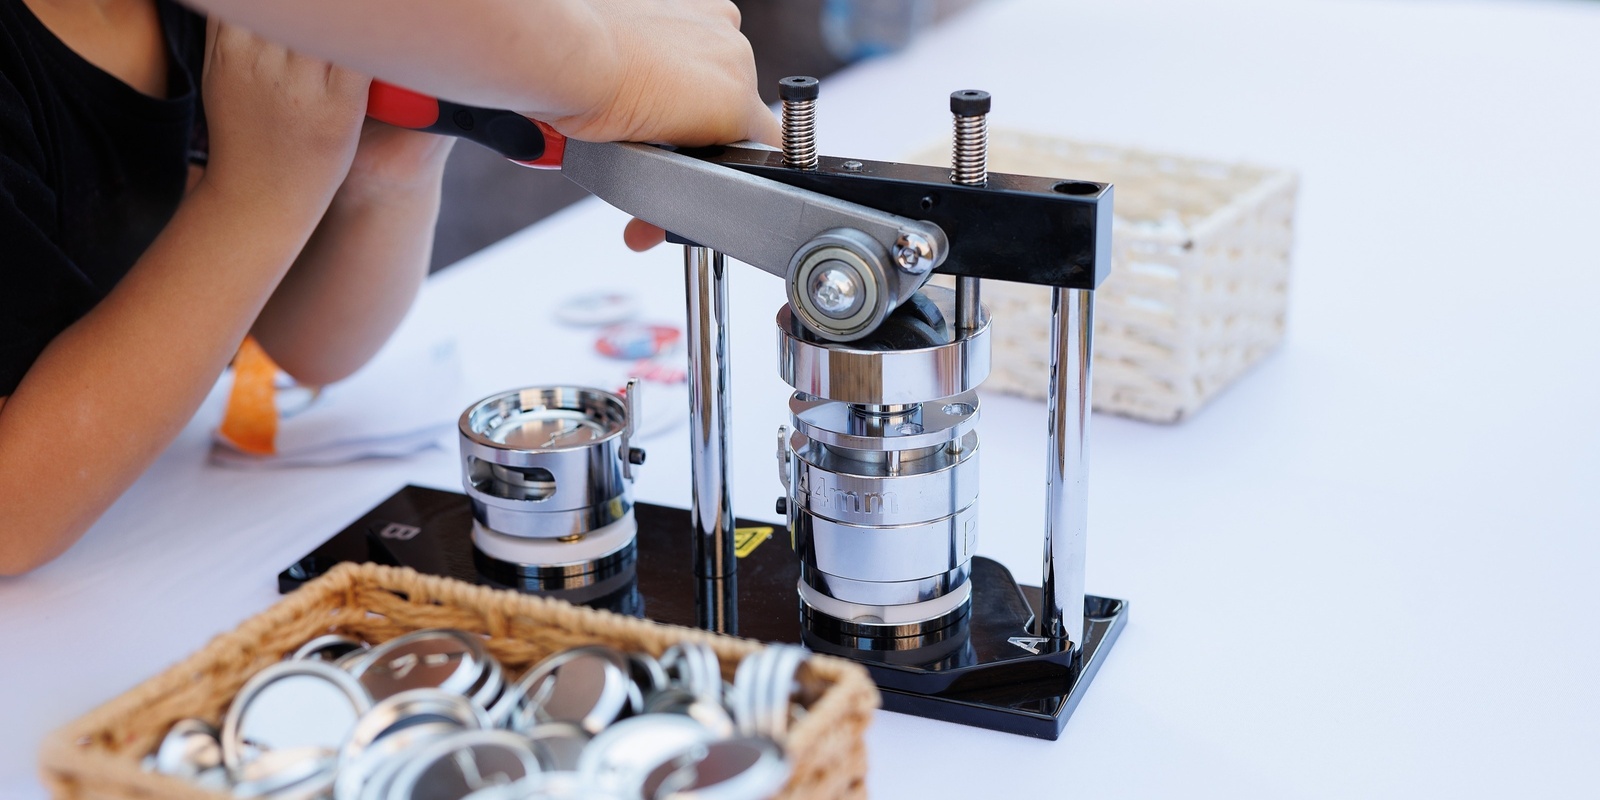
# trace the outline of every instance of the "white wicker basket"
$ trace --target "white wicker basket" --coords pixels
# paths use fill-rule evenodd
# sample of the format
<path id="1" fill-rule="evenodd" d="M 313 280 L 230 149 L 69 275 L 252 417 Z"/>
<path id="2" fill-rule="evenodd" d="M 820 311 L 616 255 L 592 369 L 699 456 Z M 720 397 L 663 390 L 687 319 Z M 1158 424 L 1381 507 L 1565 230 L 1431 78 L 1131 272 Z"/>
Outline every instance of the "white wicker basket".
<path id="1" fill-rule="evenodd" d="M 1212 162 L 1005 131 L 990 131 L 989 170 L 1115 183 L 1113 266 L 1096 299 L 1093 408 L 1149 421 L 1174 422 L 1189 416 L 1281 342 L 1284 331 L 1297 178 L 1293 173 L 1248 165 Z M 1048 384 L 1050 291 L 1047 287 L 985 281 L 982 300 L 993 316 L 993 368 L 985 387 L 1042 399 Z M 931 164 L 948 164 L 949 150 L 929 151 L 913 160 Z"/>

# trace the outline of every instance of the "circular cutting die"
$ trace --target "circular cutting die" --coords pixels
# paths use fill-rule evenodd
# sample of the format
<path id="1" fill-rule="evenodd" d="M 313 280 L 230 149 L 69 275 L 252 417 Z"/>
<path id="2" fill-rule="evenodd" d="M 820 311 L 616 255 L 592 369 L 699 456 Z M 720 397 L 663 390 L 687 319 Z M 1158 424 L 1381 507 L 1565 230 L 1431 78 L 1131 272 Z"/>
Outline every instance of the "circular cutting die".
<path id="1" fill-rule="evenodd" d="M 976 389 L 988 376 L 990 368 L 990 327 L 987 312 L 981 313 L 978 327 L 964 331 L 954 329 L 954 291 L 929 285 L 920 291 L 941 314 L 937 328 L 919 315 L 902 326 L 884 325 L 883 337 L 895 333 L 894 343 L 876 341 L 877 333 L 849 343 L 823 341 L 814 336 L 796 315 L 792 302 L 779 310 L 776 320 L 779 333 L 779 376 L 795 390 L 815 398 L 867 405 L 890 405 L 923 403 L 955 396 Z"/>

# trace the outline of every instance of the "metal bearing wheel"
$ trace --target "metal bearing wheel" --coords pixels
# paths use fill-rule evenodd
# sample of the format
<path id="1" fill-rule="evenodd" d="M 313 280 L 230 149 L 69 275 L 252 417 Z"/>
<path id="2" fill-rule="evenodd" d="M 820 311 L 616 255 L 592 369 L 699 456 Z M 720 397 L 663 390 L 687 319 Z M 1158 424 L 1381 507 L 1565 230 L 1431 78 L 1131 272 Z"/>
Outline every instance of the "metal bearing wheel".
<path id="1" fill-rule="evenodd" d="M 891 308 L 891 294 L 888 290 L 888 278 L 878 244 L 861 232 L 840 227 L 819 235 L 797 254 L 791 264 L 787 281 L 788 300 L 803 324 L 821 338 L 831 341 L 850 341 L 874 331 L 888 315 Z"/>

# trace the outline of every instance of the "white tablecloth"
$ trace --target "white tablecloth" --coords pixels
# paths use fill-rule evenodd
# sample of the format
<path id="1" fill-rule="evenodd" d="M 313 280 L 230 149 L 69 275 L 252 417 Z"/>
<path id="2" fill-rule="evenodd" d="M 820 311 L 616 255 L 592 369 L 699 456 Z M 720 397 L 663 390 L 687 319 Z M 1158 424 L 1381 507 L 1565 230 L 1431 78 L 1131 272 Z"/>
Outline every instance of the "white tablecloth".
<path id="1" fill-rule="evenodd" d="M 825 82 L 819 116 L 823 153 L 894 159 L 947 134 L 947 92 L 975 86 L 995 93 L 993 125 L 1294 167 L 1303 175 L 1288 343 L 1195 419 L 1173 428 L 1095 417 L 1088 589 L 1132 601 L 1131 623 L 1059 742 L 1043 742 L 883 712 L 870 730 L 871 788 L 877 796 L 1573 796 L 1593 793 L 1600 742 L 1600 683 L 1596 683 L 1600 492 L 1600 390 L 1590 372 L 1599 364 L 1600 230 L 1600 2 L 1212 1 L 991 2 L 923 38 L 912 51 Z M 0 797 L 36 797 L 35 750 L 44 734 L 141 681 L 276 600 L 275 572 L 406 482 L 455 488 L 454 452 L 331 468 L 241 473 L 204 464 L 214 401 L 85 539 L 52 565 L 0 587 Z M 588 335 L 549 321 L 554 302 L 585 288 L 626 286 L 646 299 L 651 318 L 681 320 L 682 260 L 671 248 L 636 257 L 621 248 L 619 213 L 590 200 L 433 278 L 394 347 L 415 347 L 453 331 L 465 355 L 462 403 L 501 388 L 592 377 Z M 735 499 L 741 515 L 767 516 L 776 493 L 771 442 L 787 390 L 776 377 L 770 320 L 782 297 L 778 280 L 737 266 L 733 274 Z M 1043 406 L 986 396 L 982 551 L 1031 581 L 1039 568 Z M 642 500 L 683 505 L 688 493 L 683 428 L 653 441 L 637 489 Z"/>

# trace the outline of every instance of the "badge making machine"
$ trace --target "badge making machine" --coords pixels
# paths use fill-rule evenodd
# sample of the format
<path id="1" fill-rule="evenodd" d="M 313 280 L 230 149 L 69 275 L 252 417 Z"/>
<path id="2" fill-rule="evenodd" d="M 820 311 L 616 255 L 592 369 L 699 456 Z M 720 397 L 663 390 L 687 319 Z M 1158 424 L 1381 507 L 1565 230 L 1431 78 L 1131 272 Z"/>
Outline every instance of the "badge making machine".
<path id="1" fill-rule="evenodd" d="M 279 575 L 285 592 L 345 560 L 381 562 L 765 641 L 794 642 L 866 665 L 890 710 L 1051 739 L 1057 738 L 1127 620 L 1127 602 L 1086 594 L 1084 580 L 1093 297 L 1110 268 L 1112 186 L 1098 183 L 986 172 L 988 93 L 962 90 L 951 95 L 955 139 L 952 169 L 817 156 L 815 145 L 815 78 L 781 80 L 784 147 L 728 146 L 692 150 L 570 140 L 519 114 L 457 105 L 375 83 L 368 113 L 395 124 L 474 139 L 527 166 L 552 167 L 607 202 L 666 231 L 685 251 L 693 497 L 688 510 L 632 502 L 630 483 L 645 454 L 629 441 L 640 393 L 561 386 L 506 391 L 469 407 L 459 422 L 464 495 L 408 486 Z M 990 320 L 979 298 L 983 279 L 1052 286 L 1047 449 L 1041 586 L 1020 585 L 1001 564 L 975 554 L 979 527 L 979 397 L 990 363 Z M 727 458 L 729 435 L 726 269 L 730 257 L 786 280 L 788 302 L 775 315 L 780 374 L 795 391 L 777 441 L 778 513 L 786 518 L 792 550 L 768 546 L 736 558 L 736 531 L 765 526 L 733 516 Z M 927 283 L 936 273 L 955 277 L 954 291 Z"/>

